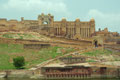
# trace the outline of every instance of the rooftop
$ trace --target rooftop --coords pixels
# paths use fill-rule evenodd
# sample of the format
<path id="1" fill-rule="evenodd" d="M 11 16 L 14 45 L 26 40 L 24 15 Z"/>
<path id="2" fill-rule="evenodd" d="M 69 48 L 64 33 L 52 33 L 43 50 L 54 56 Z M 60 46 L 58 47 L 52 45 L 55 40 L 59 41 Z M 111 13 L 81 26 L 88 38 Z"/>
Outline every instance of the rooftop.
<path id="1" fill-rule="evenodd" d="M 79 66 L 84 67 L 103 67 L 114 68 L 118 68 L 120 66 L 108 65 L 101 64 L 95 63 L 79 63 L 69 64 L 59 63 L 55 63 L 53 64 L 49 64 L 43 67 L 47 68 L 51 67 L 49 68 L 58 68 L 71 67 L 75 67 L 76 66 L 77 67 Z"/>
<path id="2" fill-rule="evenodd" d="M 65 64 L 61 63 L 63 64 L 55 63 L 53 64 L 49 64 L 43 67 L 55 67 L 59 68 L 57 67 L 62 68 L 66 67 L 79 66 L 90 67 L 92 66 L 88 63 L 82 63 L 70 64 Z"/>

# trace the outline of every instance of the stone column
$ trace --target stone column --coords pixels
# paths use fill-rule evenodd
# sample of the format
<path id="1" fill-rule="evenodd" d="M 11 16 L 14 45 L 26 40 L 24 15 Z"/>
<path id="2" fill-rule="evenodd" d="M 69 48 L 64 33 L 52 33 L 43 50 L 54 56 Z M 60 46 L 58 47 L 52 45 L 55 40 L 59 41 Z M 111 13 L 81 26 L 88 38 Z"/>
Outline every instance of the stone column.
<path id="1" fill-rule="evenodd" d="M 70 31 L 68 26 L 67 34 L 68 36 Z"/>
<path id="2" fill-rule="evenodd" d="M 88 38 L 90 35 L 90 31 L 88 27 Z"/>
<path id="3" fill-rule="evenodd" d="M 82 35 L 84 39 L 84 27 L 83 30 Z"/>
<path id="4" fill-rule="evenodd" d="M 89 28 L 86 28 L 86 39 L 87 37 L 87 33 L 88 35 L 87 29 Z"/>
<path id="5" fill-rule="evenodd" d="M 85 29 L 85 39 L 86 37 L 86 27 Z"/>
<path id="6" fill-rule="evenodd" d="M 83 28 L 83 37 L 85 37 L 85 28 Z"/>
<path id="7" fill-rule="evenodd" d="M 80 30 L 80 36 L 81 34 L 81 28 L 79 28 Z"/>
<path id="8" fill-rule="evenodd" d="M 60 34 L 60 25 L 59 27 L 59 36 Z"/>
<path id="9" fill-rule="evenodd" d="M 82 29 L 80 27 L 80 34 L 81 36 L 81 31 Z"/>
<path id="10" fill-rule="evenodd" d="M 87 39 L 88 37 L 88 27 L 87 29 Z"/>
<path id="11" fill-rule="evenodd" d="M 57 26 L 56 28 L 56 36 L 57 34 Z"/>
<path id="12" fill-rule="evenodd" d="M 59 34 L 59 25 L 58 27 L 58 36 Z"/>
<path id="13" fill-rule="evenodd" d="M 84 27 L 84 37 L 86 37 L 86 29 Z"/>
<path id="14" fill-rule="evenodd" d="M 72 28 L 72 39 L 73 37 L 73 26 Z"/>
<path id="15" fill-rule="evenodd" d="M 59 31 L 58 26 L 57 28 L 57 37 L 59 33 Z"/>
<path id="16" fill-rule="evenodd" d="M 83 28 L 81 28 L 81 36 L 83 39 Z"/>
<path id="17" fill-rule="evenodd" d="M 72 28 L 70 26 L 70 39 L 72 36 Z"/>
<path id="18" fill-rule="evenodd" d="M 57 32 L 57 36 L 58 34 L 58 28 L 56 28 Z"/>
<path id="19" fill-rule="evenodd" d="M 73 28 L 71 26 L 71 39 L 73 35 Z"/>
<path id="20" fill-rule="evenodd" d="M 86 39 L 86 28 L 84 28 L 85 33 L 84 31 L 85 34 L 84 35 Z"/>
<path id="21" fill-rule="evenodd" d="M 59 30 L 57 26 L 57 37 L 59 34 Z"/>
<path id="22" fill-rule="evenodd" d="M 89 36 L 89 27 L 88 29 L 88 38 Z"/>

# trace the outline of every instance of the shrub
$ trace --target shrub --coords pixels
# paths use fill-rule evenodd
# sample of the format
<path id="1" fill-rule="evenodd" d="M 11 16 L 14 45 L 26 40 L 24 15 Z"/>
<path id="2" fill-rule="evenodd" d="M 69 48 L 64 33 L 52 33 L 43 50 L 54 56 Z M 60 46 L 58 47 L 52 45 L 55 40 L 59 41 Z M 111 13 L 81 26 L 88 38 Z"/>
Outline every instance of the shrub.
<path id="1" fill-rule="evenodd" d="M 18 56 L 20 57 L 13 58 L 13 64 L 16 68 L 17 69 L 24 69 L 25 64 L 25 60 L 23 56 Z"/>

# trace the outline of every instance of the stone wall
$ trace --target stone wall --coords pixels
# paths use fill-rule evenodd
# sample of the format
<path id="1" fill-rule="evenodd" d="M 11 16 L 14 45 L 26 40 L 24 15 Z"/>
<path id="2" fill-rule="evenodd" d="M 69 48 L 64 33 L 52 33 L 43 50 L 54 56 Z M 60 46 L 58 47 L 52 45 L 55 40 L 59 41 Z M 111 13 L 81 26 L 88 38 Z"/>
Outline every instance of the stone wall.
<path id="1" fill-rule="evenodd" d="M 24 49 L 38 49 L 38 50 L 42 48 L 47 48 L 51 46 L 50 44 L 24 44 Z"/>
<path id="2" fill-rule="evenodd" d="M 60 58 L 60 61 L 64 62 L 66 64 L 79 63 L 84 63 L 86 61 L 85 57 L 62 57 L 64 58 Z"/>
<path id="3" fill-rule="evenodd" d="M 52 46 L 57 46 L 66 47 L 77 48 L 81 48 L 82 47 L 83 48 L 87 46 L 87 47 L 92 46 L 92 42 L 90 41 L 78 41 L 72 40 L 72 43 L 71 40 L 62 42 L 60 41 L 44 41 L 32 40 L 28 40 L 16 39 L 4 38 L 0 38 L 0 43 L 5 43 L 12 44 L 10 43 L 15 44 L 50 44 Z"/>
<path id="4" fill-rule="evenodd" d="M 111 50 L 109 51 L 116 52 L 120 52 L 120 45 L 118 44 L 104 44 L 104 49 Z"/>
<path id="5" fill-rule="evenodd" d="M 119 78 L 120 76 L 120 69 L 118 68 L 114 68 L 100 67 L 90 67 L 78 66 L 74 66 L 68 67 L 69 66 L 65 67 L 43 67 L 42 70 L 43 68 L 42 72 L 43 70 L 42 74 L 43 74 L 45 78 L 50 79 L 72 79 L 73 77 L 73 79 L 86 78 L 84 79 L 89 78 Z"/>
<path id="6" fill-rule="evenodd" d="M 3 76 L 0 78 L 25 78 L 25 77 L 29 78 L 35 74 L 31 71 L 27 70 L 1 70 L 0 72 L 0 76 Z"/>

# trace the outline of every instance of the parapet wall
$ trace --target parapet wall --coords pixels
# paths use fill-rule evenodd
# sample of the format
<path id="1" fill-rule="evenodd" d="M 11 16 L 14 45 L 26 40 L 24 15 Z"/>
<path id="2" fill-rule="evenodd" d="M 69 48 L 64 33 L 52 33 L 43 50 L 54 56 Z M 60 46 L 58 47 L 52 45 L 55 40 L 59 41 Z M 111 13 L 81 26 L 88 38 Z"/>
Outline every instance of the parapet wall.
<path id="1" fill-rule="evenodd" d="M 47 48 L 51 46 L 50 44 L 24 44 L 24 49 L 38 49 L 38 50 L 42 48 Z"/>
<path id="2" fill-rule="evenodd" d="M 65 42 L 55 41 L 57 42 L 53 41 L 44 41 L 32 40 L 28 40 L 16 39 L 2 38 L 0 38 L 0 43 L 6 43 L 11 44 L 9 43 L 16 44 L 50 44 L 51 46 L 55 46 L 68 47 L 78 47 L 78 49 L 81 45 L 83 47 L 88 46 L 86 47 L 91 46 L 92 46 L 92 42 L 88 41 L 76 42 L 75 41 L 71 42 Z"/>

